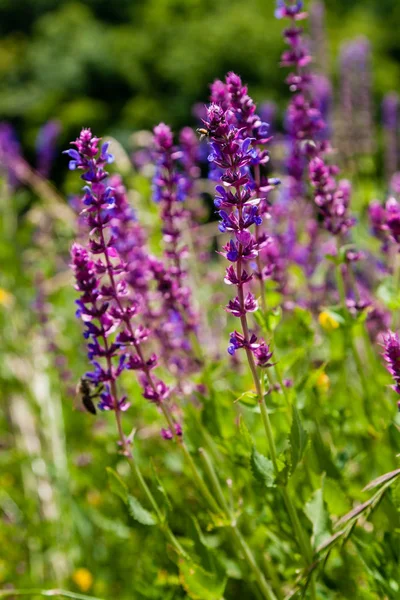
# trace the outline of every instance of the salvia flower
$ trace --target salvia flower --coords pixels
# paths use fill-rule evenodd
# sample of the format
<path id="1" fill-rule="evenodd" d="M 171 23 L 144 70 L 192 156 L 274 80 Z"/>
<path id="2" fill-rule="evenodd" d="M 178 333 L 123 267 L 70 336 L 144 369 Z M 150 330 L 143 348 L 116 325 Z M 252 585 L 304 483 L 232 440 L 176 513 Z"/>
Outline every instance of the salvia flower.
<path id="1" fill-rule="evenodd" d="M 390 243 L 396 243 L 400 252 L 400 203 L 393 197 L 390 196 L 383 207 L 377 200 L 370 203 L 369 210 L 369 215 L 372 231 L 374 235 L 383 241 L 382 251 L 387 251 Z"/>
<path id="2" fill-rule="evenodd" d="M 372 103 L 371 52 L 370 42 L 363 36 L 342 45 L 339 62 L 341 85 L 340 97 L 341 103 L 341 121 L 343 125 L 343 149 L 346 155 L 353 155 L 363 153 L 372 153 L 374 144 L 373 111 Z"/>
<path id="3" fill-rule="evenodd" d="M 382 122 L 384 131 L 385 169 L 386 176 L 388 180 L 392 177 L 397 170 L 398 166 L 398 136 L 399 118 L 400 100 L 399 95 L 395 92 L 387 93 L 382 102 Z"/>
<path id="4" fill-rule="evenodd" d="M 207 117 L 204 122 L 208 132 L 211 150 L 208 160 L 220 169 L 220 183 L 216 188 L 215 205 L 221 218 L 220 229 L 229 232 L 232 237 L 220 253 L 232 264 L 226 269 L 225 282 L 229 285 L 236 285 L 238 295 L 228 303 L 226 310 L 241 321 L 243 334 L 236 331 L 231 335 L 228 351 L 233 356 L 238 349 L 244 348 L 251 357 L 263 342 L 257 340 L 256 334 L 249 334 L 246 315 L 257 310 L 257 303 L 251 292 L 245 293 L 245 287 L 251 280 L 251 261 L 258 258 L 259 246 L 250 228 L 259 223 L 261 217 L 259 210 L 260 198 L 256 195 L 250 170 L 255 154 L 252 137 L 243 139 L 241 128 L 236 127 L 236 120 L 231 108 L 226 109 L 215 103 L 211 103 L 207 110 Z M 229 73 L 230 93 L 233 93 L 233 84 L 240 93 L 240 80 Z M 246 262 L 246 271 L 243 267 Z"/>
<path id="5" fill-rule="evenodd" d="M 153 181 L 153 197 L 160 207 L 164 245 L 165 266 L 154 260 L 152 265 L 153 273 L 158 285 L 158 291 L 164 295 L 164 303 L 167 308 L 175 338 L 180 339 L 182 348 L 186 350 L 190 346 L 189 339 L 191 335 L 197 335 L 198 316 L 193 306 L 192 294 L 187 282 L 188 278 L 184 263 L 187 252 L 187 248 L 182 239 L 182 230 L 190 221 L 184 201 L 191 192 L 192 181 L 188 182 L 192 177 L 196 168 L 193 152 L 195 151 L 192 136 L 186 131 L 181 134 L 184 150 L 175 147 L 171 129 L 161 122 L 154 130 L 154 143 L 156 159 L 156 169 Z M 179 163 L 183 163 L 186 172 L 179 170 Z M 182 324 L 181 336 L 178 328 Z"/>
<path id="6" fill-rule="evenodd" d="M 307 16 L 302 10 L 302 2 L 289 3 L 278 1 L 278 18 L 287 17 L 291 24 L 284 32 L 284 38 L 290 49 L 283 52 L 281 65 L 295 68 L 286 80 L 293 95 L 289 105 L 286 120 L 286 126 L 291 142 L 291 149 L 288 161 L 288 173 L 292 180 L 291 187 L 292 193 L 298 198 L 304 193 L 304 171 L 308 162 L 308 174 L 314 189 L 314 201 L 325 229 L 335 235 L 344 234 L 354 225 L 355 220 L 348 215 L 351 188 L 347 181 L 336 181 L 338 167 L 327 163 L 325 156 L 330 150 L 330 145 L 321 133 L 328 130 L 321 112 L 322 106 L 315 92 L 315 79 L 307 69 L 311 59 L 308 47 L 302 35 L 302 29 L 296 25 L 296 21 Z"/>
<path id="7" fill-rule="evenodd" d="M 398 334 L 390 330 L 383 336 L 383 345 L 384 351 L 383 356 L 387 369 L 392 376 L 395 384 L 390 387 L 400 395 L 400 340 Z"/>
<path id="8" fill-rule="evenodd" d="M 128 409 L 127 397 L 118 395 L 116 381 L 124 369 L 139 370 L 144 397 L 157 404 L 167 399 L 169 394 L 168 386 L 151 373 L 157 365 L 157 357 L 153 355 L 146 360 L 142 346 L 151 333 L 145 326 L 134 324 L 133 317 L 139 312 L 139 303 L 130 297 L 129 288 L 126 278 L 127 271 L 126 266 L 119 253 L 115 236 L 116 220 L 126 214 L 127 207 L 119 200 L 119 213 L 114 212 L 116 207 L 115 190 L 109 185 L 108 176 L 105 166 L 112 161 L 112 156 L 108 151 L 108 144 L 99 145 L 100 139 L 91 135 L 90 129 L 83 129 L 80 136 L 73 144 L 76 148 L 66 152 L 70 158 L 70 169 L 83 171 L 81 177 L 85 182 L 83 201 L 89 233 L 88 249 L 76 244 L 71 249 L 72 266 L 76 281 L 76 288 L 80 293 L 77 314 L 85 324 L 84 336 L 88 341 L 88 357 L 95 369 L 86 376 L 97 386 L 101 384 L 105 387 L 100 396 L 99 409 L 121 411 Z"/>

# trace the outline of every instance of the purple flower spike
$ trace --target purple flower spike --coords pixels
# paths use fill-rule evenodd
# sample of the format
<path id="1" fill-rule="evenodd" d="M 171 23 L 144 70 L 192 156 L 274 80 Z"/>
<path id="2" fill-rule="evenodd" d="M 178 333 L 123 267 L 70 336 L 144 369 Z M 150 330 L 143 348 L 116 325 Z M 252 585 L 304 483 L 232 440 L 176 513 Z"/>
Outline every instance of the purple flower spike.
<path id="1" fill-rule="evenodd" d="M 158 404 L 168 398 L 170 388 L 163 382 L 153 377 L 152 370 L 157 366 L 157 356 L 153 354 L 146 360 L 142 346 L 151 334 L 150 330 L 141 324 L 134 324 L 132 320 L 146 301 L 146 279 L 152 275 L 138 272 L 138 260 L 142 269 L 149 269 L 149 261 L 143 260 L 143 252 L 130 237 L 137 231 L 133 214 L 127 202 L 122 184 L 118 177 L 110 178 L 104 167 L 113 160 L 106 143 L 99 147 L 100 138 L 93 137 L 89 129 L 83 129 L 78 139 L 73 143 L 77 148 L 65 152 L 71 157 L 70 168 L 83 170 L 81 177 L 86 183 L 83 198 L 84 211 L 89 237 L 89 250 L 78 244 L 74 244 L 71 250 L 72 267 L 76 281 L 76 288 L 80 293 L 77 315 L 81 318 L 85 326 L 84 336 L 88 341 L 88 356 L 94 368 L 87 376 L 95 386 L 105 386 L 100 396 L 99 409 L 104 410 L 125 411 L 129 406 L 126 396 L 118 397 L 116 381 L 124 369 L 139 370 L 144 397 Z M 129 282 L 133 278 L 139 281 L 135 288 L 139 293 L 132 298 Z M 107 183 L 111 181 L 116 185 L 115 189 Z"/>
<path id="2" fill-rule="evenodd" d="M 251 292 L 245 293 L 244 287 L 252 280 L 252 274 L 244 270 L 243 265 L 257 259 L 259 254 L 259 243 L 251 230 L 252 226 L 258 227 L 262 222 L 260 202 L 260 179 L 253 180 L 252 168 L 258 172 L 265 153 L 257 145 L 265 143 L 268 127 L 256 116 L 256 106 L 248 95 L 246 86 L 242 85 L 241 79 L 233 73 L 228 73 L 223 94 L 222 83 L 218 82 L 218 94 L 223 97 L 223 104 L 211 103 L 207 109 L 207 116 L 204 122 L 208 132 L 211 151 L 209 161 L 220 170 L 220 181 L 216 188 L 215 204 L 221 217 L 220 228 L 222 232 L 228 231 L 234 234 L 234 238 L 225 245 L 220 253 L 232 264 L 227 268 L 224 282 L 237 287 L 237 295 L 226 305 L 226 310 L 241 321 L 244 333 L 234 332 L 230 337 L 229 354 L 234 355 L 237 350 L 244 348 L 254 362 L 252 355 L 264 342 L 258 342 L 255 334 L 248 333 L 247 313 L 256 311 L 259 305 Z M 216 100 L 216 85 L 214 84 L 212 99 Z"/>
<path id="3" fill-rule="evenodd" d="M 400 395 L 400 340 L 398 334 L 390 330 L 389 330 L 383 338 L 383 346 L 384 350 L 383 357 L 386 363 L 386 367 L 388 371 L 392 376 L 395 384 L 390 387 Z M 399 407 L 400 409 L 400 402 Z"/>
<path id="4" fill-rule="evenodd" d="M 153 181 L 153 196 L 159 205 L 164 245 L 164 264 L 154 260 L 151 267 L 163 301 L 163 307 L 168 323 L 165 329 L 169 335 L 163 337 L 163 346 L 174 358 L 173 369 L 190 371 L 199 368 L 190 343 L 190 338 L 197 335 L 199 317 L 193 306 L 192 294 L 187 282 L 187 273 L 185 267 L 185 259 L 189 250 L 182 240 L 182 232 L 190 223 L 190 214 L 186 207 L 186 199 L 191 197 L 194 192 L 195 179 L 199 174 L 196 163 L 197 149 L 197 139 L 193 137 L 193 131 L 188 128 L 183 129 L 180 136 L 181 148 L 174 146 L 172 130 L 162 122 L 154 130 L 154 141 L 156 164 L 156 169 Z M 176 354 L 180 355 L 180 361 L 176 361 Z"/>
<path id="5" fill-rule="evenodd" d="M 284 32 L 284 39 L 290 48 L 282 53 L 281 65 L 294 68 L 286 80 L 293 95 L 286 115 L 286 126 L 290 139 L 290 153 L 287 164 L 288 171 L 291 181 L 290 189 L 292 197 L 297 200 L 304 195 L 304 175 L 308 163 L 308 174 L 314 190 L 314 202 L 322 219 L 323 227 L 335 235 L 344 234 L 355 224 L 355 220 L 348 215 L 351 188 L 346 180 L 337 182 L 336 177 L 339 171 L 335 165 L 329 165 L 324 156 L 331 150 L 329 142 L 325 139 L 328 129 L 322 114 L 324 103 L 321 98 L 321 91 L 318 87 L 318 78 L 310 74 L 305 67 L 311 62 L 308 47 L 303 38 L 303 31 L 295 22 L 306 17 L 306 13 L 302 13 L 302 2 L 288 4 L 283 0 L 278 0 L 277 18 L 288 18 L 291 24 Z"/>

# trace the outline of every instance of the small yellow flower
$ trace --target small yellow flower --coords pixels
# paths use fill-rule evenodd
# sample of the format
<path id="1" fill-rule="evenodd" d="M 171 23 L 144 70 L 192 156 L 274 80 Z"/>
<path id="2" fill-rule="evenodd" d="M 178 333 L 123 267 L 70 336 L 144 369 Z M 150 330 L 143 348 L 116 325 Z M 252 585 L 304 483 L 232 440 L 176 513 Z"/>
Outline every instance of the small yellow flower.
<path id="1" fill-rule="evenodd" d="M 0 305 L 7 307 L 11 306 L 13 298 L 12 294 L 10 293 L 6 290 L 2 288 L 0 288 Z"/>
<path id="2" fill-rule="evenodd" d="M 90 492 L 89 490 L 86 496 L 88 504 L 95 507 L 99 506 L 102 502 L 102 497 L 100 493 L 99 492 L 95 490 L 91 490 Z"/>
<path id="3" fill-rule="evenodd" d="M 321 372 L 318 377 L 316 381 L 316 385 L 318 389 L 322 392 L 326 392 L 329 390 L 330 386 L 330 381 L 329 377 L 325 372 Z"/>
<path id="4" fill-rule="evenodd" d="M 328 331 L 331 331 L 338 328 L 340 324 L 336 320 L 329 312 L 325 311 L 321 312 L 318 319 L 320 324 L 322 328 Z"/>
<path id="5" fill-rule="evenodd" d="M 77 586 L 81 591 L 85 592 L 89 591 L 93 584 L 93 577 L 91 573 L 88 569 L 84 568 L 80 568 L 75 570 L 72 576 L 72 579 Z"/>

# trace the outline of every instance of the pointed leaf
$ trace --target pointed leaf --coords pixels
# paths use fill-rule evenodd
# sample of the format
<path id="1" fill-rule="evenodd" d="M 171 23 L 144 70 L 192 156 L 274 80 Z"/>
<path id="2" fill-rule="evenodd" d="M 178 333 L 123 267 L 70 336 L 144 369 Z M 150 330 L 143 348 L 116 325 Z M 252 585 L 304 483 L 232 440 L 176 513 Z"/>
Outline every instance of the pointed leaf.
<path id="1" fill-rule="evenodd" d="M 367 491 L 373 489 L 386 482 L 396 478 L 400 476 L 400 468 L 393 471 L 387 473 L 373 480 L 368 484 L 364 487 L 362 491 Z"/>
<path id="2" fill-rule="evenodd" d="M 253 448 L 251 459 L 251 468 L 254 475 L 257 480 L 261 483 L 267 487 L 274 487 L 275 483 L 275 476 L 273 464 L 271 460 L 270 460 Z"/>
<path id="3" fill-rule="evenodd" d="M 313 547 L 317 548 L 327 540 L 331 535 L 331 527 L 329 515 L 326 505 L 323 498 L 323 484 L 322 487 L 314 492 L 310 499 L 306 504 L 304 510 L 305 513 L 313 525 L 313 534 L 312 539 Z"/>
<path id="4" fill-rule="evenodd" d="M 335 527 L 339 527 L 362 514 L 363 512 L 371 506 L 373 498 L 372 498 L 359 505 L 353 509 L 336 522 Z"/>
<path id="5" fill-rule="evenodd" d="M 239 431 L 240 437 L 246 450 L 248 450 L 249 456 L 249 458 L 253 447 L 253 441 L 251 435 L 247 426 L 242 416 L 240 414 L 239 427 Z"/>
<path id="6" fill-rule="evenodd" d="M 189 597 L 194 600 L 219 600 L 223 596 L 227 581 L 227 577 L 222 569 L 217 571 L 211 572 L 206 571 L 200 566 L 191 561 L 181 559 L 179 563 L 180 579 L 182 585 Z"/>
<path id="7" fill-rule="evenodd" d="M 172 510 L 172 506 L 162 482 L 157 474 L 155 466 L 153 461 L 151 459 L 151 466 L 152 474 L 157 485 L 156 487 L 157 491 L 157 500 L 161 506 L 162 505 L 166 512 Z"/>
<path id="8" fill-rule="evenodd" d="M 150 512 L 145 509 L 135 497 L 128 495 L 127 502 L 130 515 L 137 521 L 143 525 L 151 526 L 156 524 L 156 520 L 154 516 Z"/>
<path id="9" fill-rule="evenodd" d="M 327 549 L 331 546 L 346 533 L 346 529 L 339 531 L 325 539 L 325 541 L 316 548 L 316 552 L 320 552 Z"/>
<path id="10" fill-rule="evenodd" d="M 124 503 L 127 503 L 128 489 L 126 485 L 117 473 L 112 468 L 108 467 L 106 469 L 108 476 L 108 480 L 111 491 L 121 498 Z"/>
<path id="11" fill-rule="evenodd" d="M 258 396 L 255 392 L 251 391 L 247 391 L 240 395 L 234 402 L 236 403 L 238 402 L 243 405 L 253 407 L 257 405 L 257 402 Z"/>

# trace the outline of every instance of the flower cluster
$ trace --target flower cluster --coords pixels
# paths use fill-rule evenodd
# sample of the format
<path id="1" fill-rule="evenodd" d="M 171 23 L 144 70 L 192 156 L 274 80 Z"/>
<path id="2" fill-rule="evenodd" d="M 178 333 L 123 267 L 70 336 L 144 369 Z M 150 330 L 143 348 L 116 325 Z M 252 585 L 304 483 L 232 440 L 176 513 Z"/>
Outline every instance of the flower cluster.
<path id="1" fill-rule="evenodd" d="M 400 395 L 400 340 L 398 334 L 389 330 L 383 338 L 383 346 L 384 350 L 383 357 L 386 363 L 386 368 L 392 376 L 395 384 L 390 387 Z M 400 407 L 400 401 L 399 403 L 399 409 Z"/>
<path id="2" fill-rule="evenodd" d="M 114 159 L 108 151 L 108 143 L 99 147 L 100 138 L 92 136 L 90 129 L 83 129 L 79 138 L 72 144 L 77 148 L 66 151 L 70 158 L 70 169 L 82 170 L 81 178 L 88 184 L 84 187 L 83 204 L 90 236 L 88 249 L 76 244 L 72 247 L 71 256 L 76 282 L 76 288 L 80 293 L 77 315 L 82 318 L 86 329 L 84 335 L 88 340 L 88 356 L 95 370 L 87 375 L 95 386 L 104 385 L 99 406 L 103 410 L 125 410 L 128 406 L 125 396 L 119 398 L 115 382 L 124 368 L 138 371 L 144 397 L 157 404 L 168 398 L 169 388 L 162 380 L 158 380 L 152 373 L 157 364 L 157 357 L 154 353 L 148 358 L 144 357 L 142 345 L 150 335 L 149 329 L 140 324 L 133 324 L 132 319 L 138 312 L 138 303 L 130 298 L 127 280 L 127 268 L 118 251 L 116 238 L 114 234 L 117 219 L 123 216 L 128 207 L 119 198 L 119 207 L 116 212 L 116 191 L 107 184 L 108 176 L 105 166 Z M 119 221 L 118 232 L 123 228 L 123 221 Z"/>
<path id="3" fill-rule="evenodd" d="M 324 223 L 324 227 L 334 235 L 345 233 L 354 225 L 355 221 L 353 217 L 348 216 L 347 210 L 350 202 L 351 188 L 351 183 L 347 180 L 336 181 L 335 176 L 338 172 L 338 168 L 334 165 L 327 165 L 322 158 L 316 156 L 310 162 L 309 171 L 311 184 L 314 189 L 314 199 L 315 203 L 318 207 Z"/>
<path id="4" fill-rule="evenodd" d="M 382 250 L 387 251 L 389 246 L 389 242 L 393 242 L 398 245 L 400 244 L 400 204 L 395 198 L 390 197 L 383 207 L 378 201 L 373 201 L 369 207 L 369 216 L 373 232 L 383 243 Z M 400 250 L 400 246 L 398 246 L 399 252 Z"/>
<path id="5" fill-rule="evenodd" d="M 155 175 L 153 181 L 153 197 L 160 205 L 163 238 L 165 245 L 164 255 L 170 266 L 166 267 L 157 262 L 153 264 L 153 273 L 159 284 L 159 290 L 167 292 L 166 300 L 175 318 L 180 318 L 185 335 L 197 332 L 198 316 L 193 308 L 191 291 L 186 282 L 187 274 L 184 265 L 184 260 L 187 255 L 187 246 L 182 243 L 182 228 L 188 221 L 188 213 L 183 202 L 190 190 L 191 185 L 188 180 L 178 169 L 178 160 L 183 159 L 186 163 L 187 175 L 194 170 L 193 158 L 188 155 L 188 146 L 187 133 L 183 134 L 186 152 L 184 158 L 182 152 L 174 146 L 172 133 L 169 127 L 162 123 L 154 128 L 154 143 L 157 162 Z"/>
<path id="6" fill-rule="evenodd" d="M 399 123 L 399 118 L 400 100 L 399 95 L 395 92 L 387 93 L 382 102 L 382 121 L 384 133 L 385 173 L 388 180 L 394 175 L 398 167 L 398 142 L 397 135 Z"/>
<path id="7" fill-rule="evenodd" d="M 3 122 L 0 125 L 0 168 L 6 172 L 9 188 L 15 188 L 18 182 L 18 178 L 14 166 L 22 160 L 21 149 L 14 128 L 9 123 Z"/>
<path id="8" fill-rule="evenodd" d="M 79 244 L 73 244 L 71 251 L 71 267 L 74 273 L 76 284 L 75 289 L 80 292 L 80 298 L 77 302 L 78 307 L 77 316 L 81 318 L 85 326 L 84 338 L 89 340 L 88 345 L 88 356 L 95 370 L 86 374 L 94 386 L 104 386 L 99 404 L 100 410 L 126 410 L 129 406 L 125 396 L 118 398 L 115 389 L 115 381 L 122 371 L 126 362 L 126 354 L 120 355 L 120 349 L 118 344 L 109 341 L 109 337 L 115 330 L 115 322 L 108 310 L 109 304 L 101 293 L 101 287 L 95 264 L 91 259 L 87 250 Z M 99 358 L 104 359 L 105 365 L 99 363 Z M 117 366 L 112 365 L 117 361 Z"/>
<path id="9" fill-rule="evenodd" d="M 344 43 L 341 48 L 339 63 L 341 88 L 340 92 L 341 112 L 341 123 L 343 131 L 340 136 L 342 140 L 341 148 L 347 156 L 351 156 L 372 152 L 374 148 L 374 135 L 372 101 L 371 60 L 371 48 L 368 39 L 364 37 L 359 37 L 354 40 Z"/>
<path id="10" fill-rule="evenodd" d="M 290 137 L 291 149 L 287 167 L 291 182 L 291 197 L 300 197 L 304 191 L 304 172 L 308 161 L 309 176 L 314 190 L 314 200 L 323 224 L 324 228 L 335 235 L 346 233 L 356 222 L 347 213 L 350 197 L 350 185 L 344 181 L 336 182 L 338 167 L 326 163 L 325 154 L 330 151 L 330 145 L 321 133 L 328 130 L 321 112 L 318 97 L 313 97 L 314 82 L 315 76 L 310 73 L 307 68 L 312 59 L 308 47 L 303 38 L 303 31 L 295 22 L 307 18 L 307 13 L 303 12 L 303 2 L 288 3 L 283 0 L 279 0 L 276 15 L 279 19 L 283 17 L 290 19 L 290 25 L 284 32 L 284 38 L 290 48 L 282 53 L 281 66 L 294 68 L 286 80 L 293 95 L 287 112 L 286 127 Z"/>
<path id="11" fill-rule="evenodd" d="M 234 316 L 241 319 L 243 335 L 236 332 L 232 333 L 228 350 L 231 354 L 243 347 L 247 353 L 252 353 L 260 366 L 269 366 L 269 349 L 264 342 L 257 342 L 256 335 L 249 335 L 246 317 L 248 312 L 254 312 L 258 307 L 256 299 L 251 292 L 245 293 L 244 288 L 252 279 L 253 275 L 250 271 L 252 261 L 257 258 L 259 250 L 258 244 L 250 229 L 252 225 L 262 224 L 258 206 L 261 200 L 256 197 L 252 188 L 249 168 L 254 157 L 254 151 L 251 138 L 242 139 L 241 131 L 235 124 L 235 118 L 230 110 L 224 110 L 220 105 L 213 103 L 208 107 L 205 123 L 209 134 L 211 150 L 209 160 L 221 170 L 221 184 L 216 187 L 215 205 L 221 218 L 220 231 L 231 233 L 232 238 L 224 247 L 221 253 L 232 264 L 226 269 L 225 284 L 237 286 L 237 296 L 227 304 L 226 310 Z"/>

